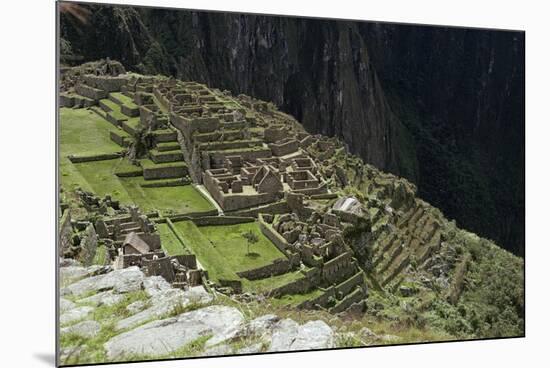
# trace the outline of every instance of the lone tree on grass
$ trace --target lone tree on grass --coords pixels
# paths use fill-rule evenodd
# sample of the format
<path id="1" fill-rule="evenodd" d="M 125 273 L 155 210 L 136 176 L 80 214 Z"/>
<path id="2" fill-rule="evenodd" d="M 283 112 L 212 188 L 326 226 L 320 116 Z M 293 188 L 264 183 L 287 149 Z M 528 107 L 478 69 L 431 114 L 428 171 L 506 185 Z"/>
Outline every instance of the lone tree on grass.
<path id="1" fill-rule="evenodd" d="M 242 233 L 242 235 L 247 241 L 247 253 L 245 254 L 249 255 L 250 253 L 250 246 L 257 243 L 259 240 L 258 236 L 253 232 L 249 230 L 249 231 Z"/>

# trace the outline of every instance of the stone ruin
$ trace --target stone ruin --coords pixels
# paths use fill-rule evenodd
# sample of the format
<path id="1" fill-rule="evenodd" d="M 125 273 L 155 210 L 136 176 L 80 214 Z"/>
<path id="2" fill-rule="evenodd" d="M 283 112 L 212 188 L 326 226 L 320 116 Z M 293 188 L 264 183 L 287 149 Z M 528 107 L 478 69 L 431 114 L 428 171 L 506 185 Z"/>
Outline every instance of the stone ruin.
<path id="1" fill-rule="evenodd" d="M 111 139 L 125 149 L 131 148 L 143 133 L 150 134 L 152 140 L 146 146 L 144 155 L 152 162 L 138 169 L 145 180 L 174 179 L 170 185 L 192 182 L 203 186 L 224 214 L 258 217 L 261 230 L 285 256 L 285 260 L 239 275 L 248 279 L 263 278 L 302 268 L 306 278 L 272 291 L 275 296 L 291 293 L 304 293 L 315 288 L 323 290 L 322 295 L 301 305 L 305 308 L 323 308 L 336 313 L 361 303 L 368 293 L 363 269 L 374 270 L 381 275 L 380 284 L 393 288 L 403 280 L 395 277 L 417 258 L 425 262 L 441 243 L 438 222 L 416 202 L 414 186 L 389 174 L 378 172 L 347 153 L 345 147 L 337 139 L 307 133 L 292 117 L 277 110 L 272 104 L 244 95 L 232 96 L 230 92 L 210 88 L 203 84 L 164 77 L 117 73 L 117 68 L 107 63 L 97 70 L 87 67 L 65 72 L 60 105 L 70 107 L 88 106 L 118 128 L 111 132 Z M 159 275 L 178 286 L 194 284 L 203 278 L 193 255 L 169 257 L 161 250 L 159 237 L 151 220 L 134 209 L 121 209 L 119 203 L 108 196 L 102 199 L 80 190 L 79 195 L 86 210 L 105 216 L 92 225 L 99 242 L 104 242 L 117 266 L 140 265 L 149 275 Z M 366 198 L 334 194 L 347 188 L 350 178 L 365 185 Z M 75 248 L 65 224 L 61 248 L 70 255 Z M 365 237 L 349 242 L 345 235 L 357 226 L 363 226 Z M 221 287 L 241 292 L 236 280 L 224 280 Z M 121 114 L 115 115 L 105 98 L 119 106 Z M 416 255 L 402 249 L 399 244 L 411 245 Z M 137 126 L 128 123 L 133 118 L 138 120 Z M 135 171 L 116 175 L 133 176 Z M 421 219 L 418 229 L 411 226 Z M 123 103 L 122 98 L 129 99 L 131 103 Z"/>

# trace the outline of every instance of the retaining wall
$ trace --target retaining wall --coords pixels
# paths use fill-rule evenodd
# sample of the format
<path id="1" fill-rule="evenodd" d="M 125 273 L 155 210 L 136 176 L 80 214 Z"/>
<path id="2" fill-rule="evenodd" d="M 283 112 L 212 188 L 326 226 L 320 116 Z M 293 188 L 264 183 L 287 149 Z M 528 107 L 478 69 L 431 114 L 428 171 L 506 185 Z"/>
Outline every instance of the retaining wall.
<path id="1" fill-rule="evenodd" d="M 249 280 L 255 280 L 283 274 L 291 271 L 292 267 L 291 263 L 286 259 L 275 259 L 272 263 L 267 265 L 253 269 L 248 270 L 240 272 L 236 272 L 239 277 L 243 277 Z"/>

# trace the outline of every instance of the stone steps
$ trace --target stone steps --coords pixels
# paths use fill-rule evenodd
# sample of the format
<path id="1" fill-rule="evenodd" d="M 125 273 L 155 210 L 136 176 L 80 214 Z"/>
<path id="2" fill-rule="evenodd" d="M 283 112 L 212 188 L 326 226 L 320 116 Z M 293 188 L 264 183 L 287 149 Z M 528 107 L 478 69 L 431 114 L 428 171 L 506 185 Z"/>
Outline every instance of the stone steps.
<path id="1" fill-rule="evenodd" d="M 169 151 L 159 151 L 155 149 L 149 151 L 150 159 L 155 163 L 159 163 L 178 162 L 184 161 L 183 152 L 178 148 L 177 150 Z"/>
<path id="2" fill-rule="evenodd" d="M 438 249 L 440 245 L 440 232 L 438 229 L 430 241 L 425 243 L 424 247 L 418 248 L 415 254 L 418 264 L 421 264 L 425 262 L 430 256 L 430 255 Z"/>
<path id="3" fill-rule="evenodd" d="M 156 149 L 160 152 L 170 151 L 179 150 L 181 149 L 179 143 L 175 142 L 161 142 L 156 145 Z"/>
<path id="4" fill-rule="evenodd" d="M 381 247 L 379 252 L 377 254 L 375 259 L 373 263 L 373 267 L 377 267 L 383 260 L 387 258 L 387 254 L 389 250 L 393 248 L 396 243 L 399 244 L 401 243 L 401 239 L 397 233 L 393 233 L 389 241 L 382 247 Z"/>
<path id="5" fill-rule="evenodd" d="M 183 161 L 170 163 L 157 164 L 150 160 L 145 159 L 140 161 L 143 169 L 143 175 L 145 180 L 167 179 L 171 179 L 182 178 L 188 174 L 188 170 L 186 165 Z"/>
<path id="6" fill-rule="evenodd" d="M 131 98 L 122 94 L 123 93 L 115 92 L 113 93 L 109 93 L 108 98 L 115 103 L 120 107 L 120 111 L 125 115 L 129 117 L 137 117 L 140 115 L 139 108 L 131 99 Z"/>
<path id="7" fill-rule="evenodd" d="M 380 266 L 378 269 L 378 273 L 382 274 L 386 271 L 395 260 L 404 250 L 407 246 L 402 244 L 401 242 L 396 242 L 397 245 L 393 247 L 389 256 L 383 264 L 380 264 Z"/>
<path id="8" fill-rule="evenodd" d="M 382 245 L 380 245 L 386 241 L 387 241 L 388 237 L 391 236 L 388 228 L 383 231 L 379 233 L 377 237 L 373 240 L 373 244 L 371 248 L 371 253 L 373 259 L 378 253 Z"/>
<path id="9" fill-rule="evenodd" d="M 390 282 L 402 271 L 410 264 L 410 257 L 408 252 L 404 252 L 398 256 L 394 261 L 390 267 L 386 270 L 385 275 L 381 284 L 384 287 Z"/>
<path id="10" fill-rule="evenodd" d="M 163 129 L 161 130 L 157 130 L 153 131 L 153 135 L 155 139 L 155 144 L 162 143 L 168 143 L 168 142 L 172 143 L 176 142 L 177 144 L 177 133 L 175 130 L 169 129 Z"/>
<path id="11" fill-rule="evenodd" d="M 409 219 L 411 217 L 414 215 L 417 208 L 413 207 L 407 211 L 399 220 L 397 223 L 397 227 L 401 229 L 403 226 Z"/>
<path id="12" fill-rule="evenodd" d="M 132 140 L 131 136 L 126 132 L 120 129 L 116 129 L 118 130 L 111 130 L 109 134 L 110 134 L 110 139 L 122 147 L 129 147 Z"/>
<path id="13" fill-rule="evenodd" d="M 419 206 L 416 211 L 414 215 L 410 218 L 408 220 L 406 224 L 407 228 L 410 229 L 414 229 L 416 226 L 419 220 L 423 214 L 424 212 L 424 208 L 420 206 Z"/>
<path id="14" fill-rule="evenodd" d="M 129 119 L 121 122 L 120 125 L 122 129 L 130 135 L 135 137 L 139 129 L 140 121 L 133 118 Z"/>
<path id="15" fill-rule="evenodd" d="M 415 227 L 412 231 L 412 235 L 417 238 L 421 238 L 421 236 L 425 229 L 426 223 L 430 217 L 431 216 L 427 213 L 425 211 L 417 222 Z"/>

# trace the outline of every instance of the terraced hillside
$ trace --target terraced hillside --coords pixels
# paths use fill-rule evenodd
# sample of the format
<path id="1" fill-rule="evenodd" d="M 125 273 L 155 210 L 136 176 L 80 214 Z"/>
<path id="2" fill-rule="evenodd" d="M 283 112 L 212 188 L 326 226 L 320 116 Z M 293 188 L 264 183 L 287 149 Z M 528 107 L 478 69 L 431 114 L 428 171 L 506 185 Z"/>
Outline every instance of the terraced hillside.
<path id="1" fill-rule="evenodd" d="M 64 70 L 61 86 L 60 141 L 61 226 L 59 250 L 62 257 L 73 258 L 88 267 L 94 264 L 117 269 L 139 266 L 148 277 L 162 277 L 174 287 L 186 290 L 201 285 L 220 303 L 236 303 L 253 311 L 274 312 L 291 316 L 314 315 L 337 324 L 352 321 L 345 329 L 351 334 L 338 345 L 365 345 L 356 335 L 361 328 L 376 326 L 380 333 L 400 335 L 400 341 L 413 341 L 524 335 L 523 261 L 486 240 L 460 229 L 429 204 L 417 197 L 415 186 L 404 179 L 384 173 L 349 153 L 341 141 L 309 133 L 292 117 L 277 110 L 274 104 L 193 82 L 122 72 L 117 63 L 102 61 Z"/>

